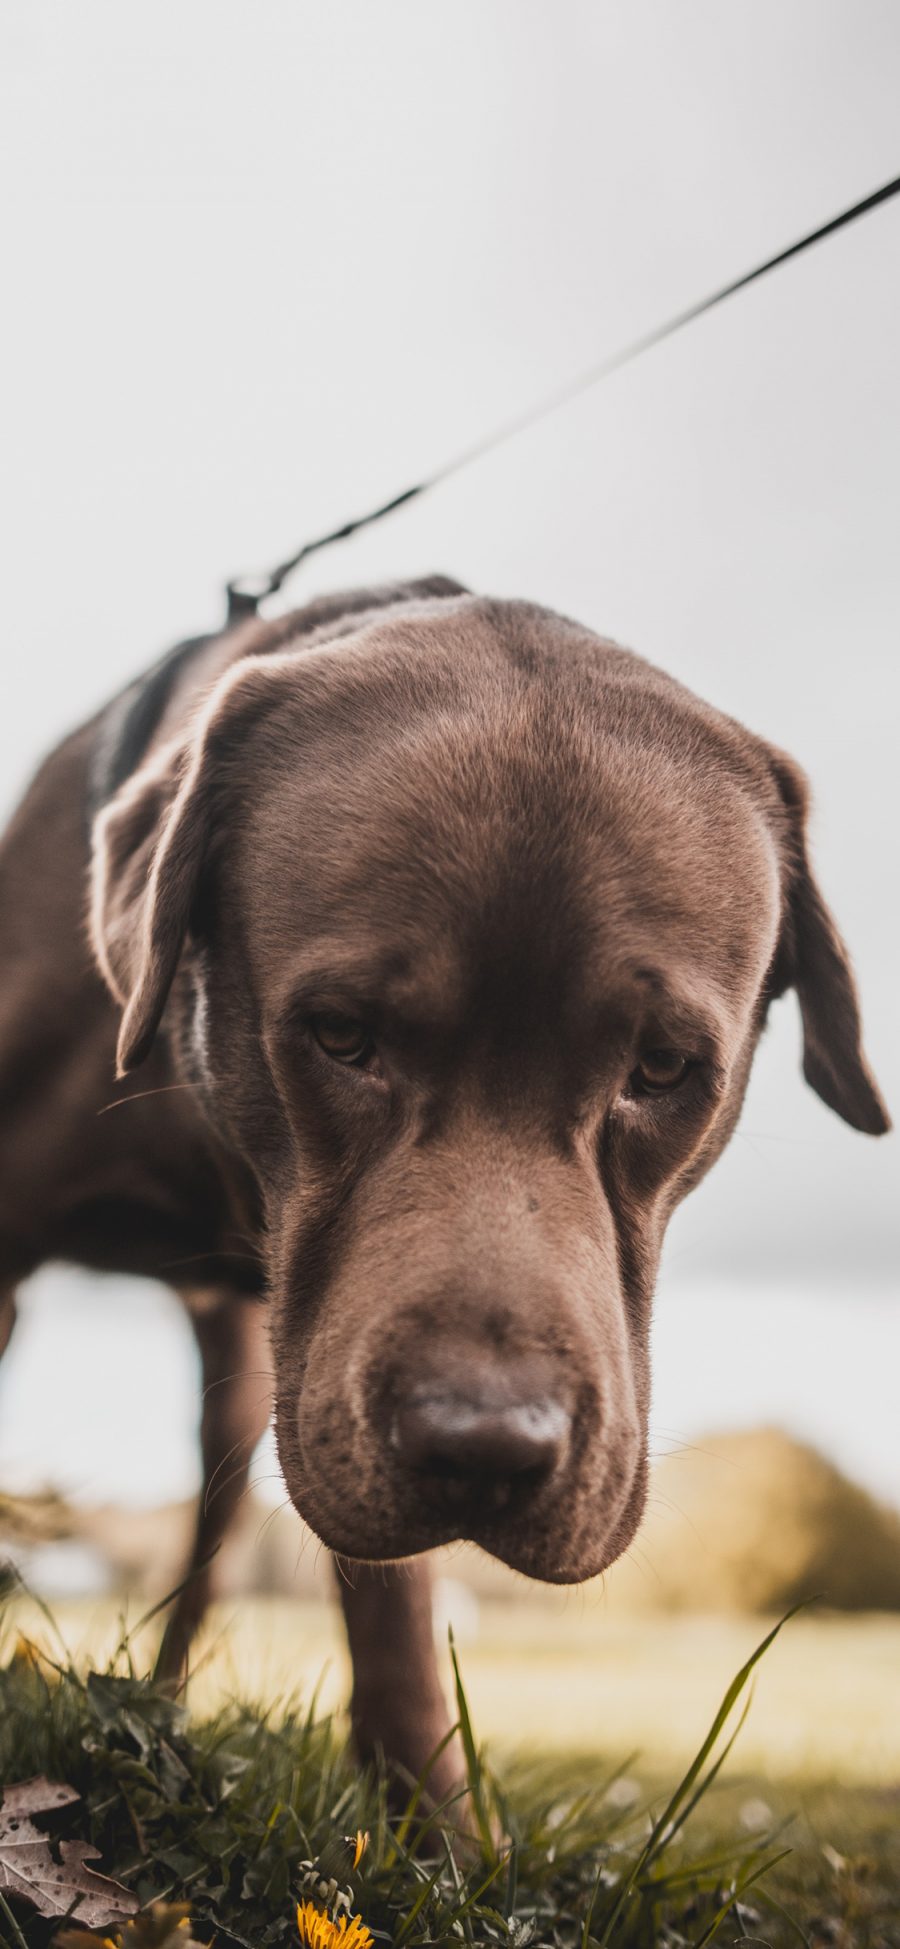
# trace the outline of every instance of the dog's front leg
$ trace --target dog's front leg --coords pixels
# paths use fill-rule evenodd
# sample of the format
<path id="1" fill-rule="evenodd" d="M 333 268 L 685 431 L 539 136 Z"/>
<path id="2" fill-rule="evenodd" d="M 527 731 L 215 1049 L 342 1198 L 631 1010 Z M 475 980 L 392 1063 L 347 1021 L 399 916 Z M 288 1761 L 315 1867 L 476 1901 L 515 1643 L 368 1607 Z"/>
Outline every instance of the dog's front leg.
<path id="1" fill-rule="evenodd" d="M 265 1309 L 256 1302 L 233 1294 L 194 1289 L 181 1295 L 187 1307 L 201 1356 L 202 1378 L 201 1452 L 203 1477 L 190 1564 L 164 1633 L 156 1666 L 156 1678 L 173 1689 L 186 1678 L 190 1648 L 214 1590 L 216 1554 L 227 1534 L 247 1486 L 252 1452 L 267 1427 L 271 1403 L 270 1360 Z"/>
<path id="2" fill-rule="evenodd" d="M 363 1761 L 385 1760 L 403 1789 L 427 1772 L 427 1799 L 435 1807 L 460 1790 L 464 1774 L 462 1754 L 455 1737 L 434 1757 L 451 1724 L 438 1673 L 433 1636 L 430 1574 L 427 1562 L 419 1558 L 398 1564 L 369 1564 L 334 1559 L 353 1664 L 351 1715 L 356 1750 Z M 461 1819 L 458 1806 L 447 1811 L 451 1822 Z"/>

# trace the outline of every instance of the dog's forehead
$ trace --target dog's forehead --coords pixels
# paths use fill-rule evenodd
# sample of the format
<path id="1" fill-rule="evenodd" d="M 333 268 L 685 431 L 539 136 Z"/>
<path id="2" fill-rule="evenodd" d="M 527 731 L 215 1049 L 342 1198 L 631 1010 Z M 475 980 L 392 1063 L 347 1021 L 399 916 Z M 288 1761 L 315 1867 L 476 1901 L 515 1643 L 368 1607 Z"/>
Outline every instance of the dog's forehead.
<path id="1" fill-rule="evenodd" d="M 639 695 L 624 705 L 551 659 L 547 668 L 533 655 L 525 677 L 482 643 L 452 659 L 443 653 L 407 666 L 388 634 L 386 656 L 371 669 L 339 658 L 307 711 L 289 697 L 267 731 L 266 765 L 249 749 L 255 784 L 235 839 L 242 899 L 252 910 L 251 937 L 262 984 L 282 988 L 297 960 L 313 974 L 352 975 L 411 1008 L 431 996 L 448 1003 L 487 969 L 495 982 L 544 990 L 642 990 L 641 975 L 676 970 L 682 985 L 707 980 L 728 996 L 760 981 L 773 949 L 779 901 L 776 853 L 760 810 L 716 750 L 652 725 Z"/>

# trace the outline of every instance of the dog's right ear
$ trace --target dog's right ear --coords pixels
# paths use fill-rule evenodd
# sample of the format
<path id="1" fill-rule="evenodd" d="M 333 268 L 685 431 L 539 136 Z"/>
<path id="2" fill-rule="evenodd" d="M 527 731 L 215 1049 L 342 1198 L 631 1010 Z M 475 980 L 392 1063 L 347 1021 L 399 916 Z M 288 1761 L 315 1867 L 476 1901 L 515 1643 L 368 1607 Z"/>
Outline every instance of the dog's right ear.
<path id="1" fill-rule="evenodd" d="M 144 1061 L 151 1048 L 182 951 L 209 837 L 211 780 L 208 753 L 173 743 L 137 771 L 96 819 L 93 831 L 92 888 L 90 929 L 96 960 L 116 1000 L 124 1006 L 117 1049 L 117 1073 L 121 1077 Z"/>
<path id="2" fill-rule="evenodd" d="M 150 1052 L 189 931 L 203 872 L 215 838 L 220 835 L 231 773 L 250 723 L 277 699 L 277 675 L 283 659 L 275 657 L 263 663 L 249 657 L 236 665 L 220 683 L 184 740 L 162 748 L 125 783 L 94 822 L 90 930 L 96 960 L 113 994 L 124 1009 L 117 1048 L 117 1073 L 121 1077 L 141 1064 Z"/>

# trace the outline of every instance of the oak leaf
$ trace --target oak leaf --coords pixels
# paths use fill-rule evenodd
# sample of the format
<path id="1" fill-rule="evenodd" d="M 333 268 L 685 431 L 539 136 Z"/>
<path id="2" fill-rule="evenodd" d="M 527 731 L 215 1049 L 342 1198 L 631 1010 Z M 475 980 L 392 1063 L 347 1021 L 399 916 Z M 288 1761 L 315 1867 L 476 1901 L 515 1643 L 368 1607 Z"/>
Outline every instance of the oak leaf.
<path id="1" fill-rule="evenodd" d="M 100 1858 L 99 1851 L 87 1843 L 72 1839 L 59 1841 L 55 1856 L 48 1836 L 33 1824 L 32 1815 L 52 1812 L 79 1799 L 79 1795 L 71 1787 L 39 1777 L 5 1788 L 0 1801 L 0 1891 L 27 1901 L 46 1917 L 71 1916 L 89 1926 L 106 1924 L 135 1913 L 137 1900 L 124 1886 L 96 1872 L 87 1862 Z"/>

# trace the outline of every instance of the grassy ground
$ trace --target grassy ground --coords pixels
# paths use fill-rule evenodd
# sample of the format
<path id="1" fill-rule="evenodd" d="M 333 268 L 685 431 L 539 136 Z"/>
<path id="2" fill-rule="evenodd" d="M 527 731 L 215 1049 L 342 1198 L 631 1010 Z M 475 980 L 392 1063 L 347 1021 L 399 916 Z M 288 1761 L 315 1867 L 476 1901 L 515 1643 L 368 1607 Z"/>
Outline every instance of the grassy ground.
<path id="1" fill-rule="evenodd" d="M 191 1722 L 166 1723 L 165 1740 L 192 1781 L 175 1816 L 164 1792 L 128 1812 L 111 1787 L 116 1767 L 147 1766 L 132 1716 L 150 1713 L 146 1692 L 96 1694 L 20 1657 L 4 1682 L 0 1780 L 51 1770 L 85 1790 L 90 1830 L 110 1870 L 132 1878 L 140 1894 L 194 1892 L 196 1933 L 249 1944 L 295 1942 L 290 1895 L 292 1867 L 337 1827 L 372 1826 L 376 1836 L 365 1885 L 365 1918 L 406 1944 L 459 1941 L 570 1946 L 699 1944 L 743 1860 L 747 1874 L 786 1846 L 792 1850 L 721 1924 L 721 1942 L 810 1943 L 850 1949 L 898 1949 L 900 1940 L 900 1724 L 900 1619 L 794 1618 L 758 1667 L 752 1709 L 728 1764 L 668 1846 L 641 1868 L 615 1922 L 608 1923 L 649 1830 L 689 1762 L 732 1675 L 764 1632 L 756 1621 L 630 1619 L 574 1604 L 563 1616 L 537 1605 L 483 1606 L 460 1653 L 473 1720 L 497 1772 L 481 1786 L 518 1848 L 497 1863 L 489 1835 L 485 1862 L 462 1868 L 460 1889 L 448 1864 L 409 1922 L 431 1874 L 398 1852 L 372 1791 L 340 1755 L 341 1728 L 312 1727 L 277 1703 L 291 1694 L 307 1697 L 330 1659 L 320 1696 L 323 1709 L 345 1696 L 345 1661 L 331 1613 L 319 1606 L 277 1603 L 231 1606 L 214 1616 L 190 1697 Z M 102 1668 L 121 1632 L 108 1606 L 60 1606 L 57 1616 L 68 1649 Z M 7 1651 L 19 1630 L 49 1646 L 51 1626 L 21 1598 L 7 1615 Z M 46 1941 L 46 1924 L 24 1923 L 27 1944 Z M 267 1717 L 237 1708 L 234 1698 L 263 1700 Z M 151 1850 L 135 1849 L 134 1813 Z M 147 1650 L 136 1640 L 131 1653 L 138 1668 Z M 465 1906 L 491 1872 L 491 1887 Z"/>
<path id="2" fill-rule="evenodd" d="M 439 1588 L 440 1638 L 452 1623 L 465 1668 L 467 1689 L 480 1735 L 504 1758 L 522 1750 L 603 1759 L 639 1751 L 646 1769 L 660 1777 L 686 1764 L 719 1696 L 766 1627 L 755 1618 L 636 1615 L 575 1595 L 567 1602 L 481 1603 L 473 1616 L 467 1591 Z M 839 1779 L 844 1785 L 889 1786 L 900 1784 L 900 1714 L 885 1707 L 900 1694 L 900 1615 L 828 1616 L 805 1612 L 795 1617 L 755 1678 L 753 1708 L 740 1740 L 741 1764 L 771 1779 Z M 348 1694 L 349 1667 L 336 1604 L 244 1598 L 215 1607 L 198 1649 L 190 1703 L 197 1714 L 212 1714 L 231 1696 L 276 1701 L 317 1691 L 323 1710 L 338 1711 Z M 106 1599 L 54 1604 L 54 1627 L 75 1659 L 103 1666 L 122 1636 L 122 1607 Z M 9 1608 L 9 1629 L 21 1628 L 49 1648 L 53 1634 L 35 1602 L 21 1597 Z M 135 1657 L 151 1662 L 158 1624 L 133 1639 Z"/>

